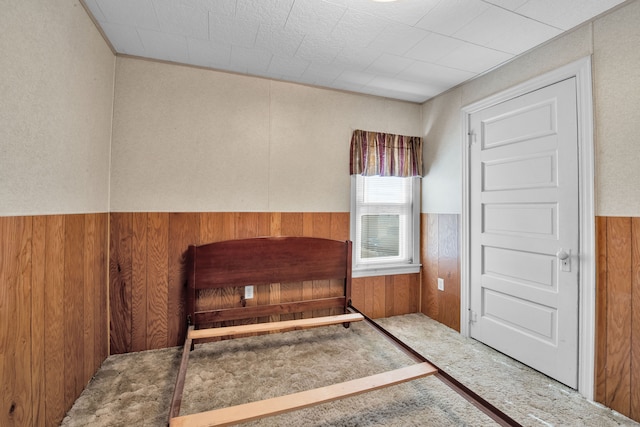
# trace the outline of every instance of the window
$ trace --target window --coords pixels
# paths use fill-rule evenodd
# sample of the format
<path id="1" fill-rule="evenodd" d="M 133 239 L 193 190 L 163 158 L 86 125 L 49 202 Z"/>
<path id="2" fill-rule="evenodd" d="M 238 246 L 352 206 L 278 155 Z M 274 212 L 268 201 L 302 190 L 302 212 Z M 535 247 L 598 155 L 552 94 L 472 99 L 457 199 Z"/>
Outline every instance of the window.
<path id="1" fill-rule="evenodd" d="M 351 239 L 353 243 L 353 276 L 358 277 L 378 275 L 410 273 L 419 272 L 419 240 L 416 236 L 419 232 L 420 190 L 420 179 L 416 177 L 391 177 L 352 175 L 351 196 Z"/>
<path id="2" fill-rule="evenodd" d="M 417 137 L 361 130 L 354 130 L 351 137 L 349 169 L 351 177 L 351 210 L 350 233 L 353 244 L 352 271 L 354 277 L 411 273 L 417 273 L 420 269 L 419 257 L 420 181 L 422 174 L 422 139 Z"/>

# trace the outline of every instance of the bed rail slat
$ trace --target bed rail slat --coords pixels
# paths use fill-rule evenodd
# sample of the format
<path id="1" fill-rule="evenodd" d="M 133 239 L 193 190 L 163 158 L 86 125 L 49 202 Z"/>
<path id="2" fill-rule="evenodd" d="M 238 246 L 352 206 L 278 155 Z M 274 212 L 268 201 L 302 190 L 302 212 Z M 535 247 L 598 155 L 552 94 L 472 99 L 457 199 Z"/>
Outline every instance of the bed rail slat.
<path id="1" fill-rule="evenodd" d="M 198 339 L 218 337 L 229 337 L 243 334 L 289 330 L 292 329 L 302 329 L 360 321 L 365 318 L 359 313 L 351 313 L 349 314 L 301 319 L 273 322 L 223 327 L 195 330 L 190 330 L 187 337 L 194 340 Z"/>
<path id="2" fill-rule="evenodd" d="M 340 297 L 335 297 L 276 304 L 252 306 L 248 307 L 238 307 L 195 312 L 194 317 L 194 321 L 196 325 L 208 323 L 268 316 L 278 314 L 286 314 L 299 313 L 332 308 L 344 308 L 346 298 L 342 296 Z"/>
<path id="3" fill-rule="evenodd" d="M 249 403 L 200 413 L 173 418 L 170 423 L 170 427 L 187 427 L 226 426 L 241 422 L 245 422 L 312 406 L 394 385 L 435 374 L 437 370 L 431 364 L 424 362 L 417 364 L 354 380 L 279 397 Z"/>

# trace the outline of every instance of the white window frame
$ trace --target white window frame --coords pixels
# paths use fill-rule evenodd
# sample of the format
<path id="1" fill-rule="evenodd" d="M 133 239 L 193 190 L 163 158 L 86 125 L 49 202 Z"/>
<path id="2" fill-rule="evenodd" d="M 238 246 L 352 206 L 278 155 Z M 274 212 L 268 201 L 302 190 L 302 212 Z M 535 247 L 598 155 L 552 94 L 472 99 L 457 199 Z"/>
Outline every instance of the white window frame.
<path id="1" fill-rule="evenodd" d="M 406 231 L 408 238 L 412 240 L 409 244 L 409 262 L 390 259 L 372 260 L 365 262 L 361 261 L 359 248 L 362 246 L 357 237 L 357 181 L 356 175 L 351 175 L 350 239 L 353 243 L 352 248 L 352 278 L 362 277 L 379 276 L 401 274 L 412 274 L 420 272 L 420 240 L 419 236 L 420 230 L 420 198 L 421 194 L 420 185 L 420 177 L 411 177 L 411 183 L 412 187 L 411 192 L 411 217 L 406 226 Z"/>

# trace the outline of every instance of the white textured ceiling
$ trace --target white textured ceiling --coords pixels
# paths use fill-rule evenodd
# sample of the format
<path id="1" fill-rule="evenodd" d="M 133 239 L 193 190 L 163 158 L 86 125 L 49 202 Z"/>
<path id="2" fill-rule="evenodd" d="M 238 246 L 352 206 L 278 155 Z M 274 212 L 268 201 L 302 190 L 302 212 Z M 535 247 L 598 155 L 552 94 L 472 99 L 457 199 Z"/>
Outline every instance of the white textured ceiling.
<path id="1" fill-rule="evenodd" d="M 381 96 L 415 102 L 422 102 L 460 83 L 499 65 L 619 4 L 625 0 L 401 0 L 385 3 L 368 0 L 83 0 L 117 53 L 194 65 L 220 70 Z"/>

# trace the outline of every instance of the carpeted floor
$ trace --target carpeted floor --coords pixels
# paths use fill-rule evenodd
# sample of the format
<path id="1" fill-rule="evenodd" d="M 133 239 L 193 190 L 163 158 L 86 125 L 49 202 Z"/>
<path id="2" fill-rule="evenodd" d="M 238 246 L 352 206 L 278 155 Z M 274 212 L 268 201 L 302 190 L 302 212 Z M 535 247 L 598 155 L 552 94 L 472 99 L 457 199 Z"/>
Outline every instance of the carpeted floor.
<path id="1" fill-rule="evenodd" d="M 198 345 L 191 355 L 181 415 L 278 396 L 374 374 L 415 363 L 362 321 L 345 330 L 341 325 Z M 587 401 L 576 392 L 523 365 L 420 314 L 411 314 L 378 320 L 382 325 L 450 374 L 525 426 L 640 426 L 629 419 L 601 405 Z M 63 420 L 62 426 L 165 426 L 182 348 L 172 348 L 109 357 Z M 248 423 L 253 426 L 491 426 L 494 422 L 433 376 L 342 400 Z"/>

